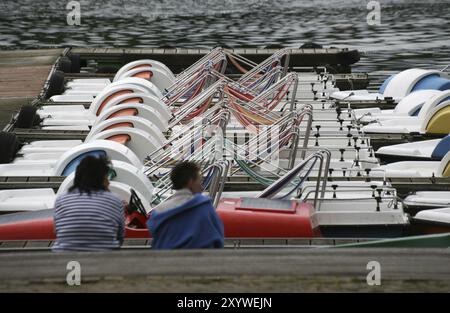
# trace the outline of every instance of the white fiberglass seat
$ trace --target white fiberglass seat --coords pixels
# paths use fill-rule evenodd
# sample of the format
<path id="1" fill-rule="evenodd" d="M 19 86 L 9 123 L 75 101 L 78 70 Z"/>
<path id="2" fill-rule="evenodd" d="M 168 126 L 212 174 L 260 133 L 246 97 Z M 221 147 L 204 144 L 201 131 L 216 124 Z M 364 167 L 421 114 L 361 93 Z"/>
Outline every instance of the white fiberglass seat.
<path id="1" fill-rule="evenodd" d="M 115 82 L 123 78 L 123 74 L 133 69 L 144 67 L 152 67 L 164 71 L 170 78 L 175 79 L 175 76 L 169 68 L 164 64 L 158 61 L 149 59 L 142 59 L 144 60 L 139 60 L 128 63 L 124 65 L 116 72 L 113 82 Z M 111 83 L 111 80 L 106 78 L 82 78 L 80 79 L 74 79 L 66 84 L 69 85 L 82 85 L 84 84 L 103 85 L 105 86 Z"/>
<path id="2" fill-rule="evenodd" d="M 102 122 L 110 119 L 116 117 L 121 116 L 128 117 L 133 116 L 140 117 L 157 128 L 160 132 L 164 132 L 168 130 L 168 120 L 163 117 L 158 110 L 153 107 L 146 104 L 138 103 L 126 103 L 118 105 L 108 105 L 97 117 L 92 124 L 94 126 Z"/>
<path id="3" fill-rule="evenodd" d="M 113 141 L 121 144 L 127 147 L 137 155 L 139 159 L 143 160 L 150 154 L 162 146 L 162 144 L 151 135 L 140 129 L 129 127 L 114 127 L 116 128 L 106 129 L 101 132 L 93 133 L 88 135 L 85 140 L 85 143 L 87 143 L 101 139 Z M 14 164 L 25 164 L 32 163 L 36 161 L 52 163 L 55 163 L 67 149 L 62 151 L 54 151 L 49 152 L 42 149 L 44 151 L 34 152 L 27 151 L 29 152 L 14 159 Z"/>
<path id="4" fill-rule="evenodd" d="M 120 104 L 131 103 L 140 103 L 145 104 L 158 111 L 164 120 L 169 120 L 172 116 L 172 112 L 164 102 L 159 98 L 153 95 L 146 93 L 125 93 L 127 94 L 116 95 L 108 100 L 104 105 L 105 108 L 113 106 Z"/>
<path id="5" fill-rule="evenodd" d="M 157 86 L 160 90 L 164 90 L 174 84 L 176 77 L 168 67 L 162 63 L 154 60 L 147 59 L 145 60 L 139 60 L 126 64 L 119 69 L 112 82 L 117 82 L 129 77 L 136 77 L 143 78 L 150 81 Z M 108 78 L 94 78 L 92 79 L 75 79 L 66 83 L 66 90 L 64 95 L 52 97 L 52 101 L 70 101 L 69 97 L 73 97 L 74 101 L 79 96 L 94 96 L 112 83 Z"/>
<path id="6" fill-rule="evenodd" d="M 29 189 L 22 189 L 0 190 L 0 214 L 5 214 L 19 212 L 25 212 L 49 209 L 53 209 L 57 195 L 52 188 L 31 188 Z M 110 181 L 109 190 L 116 195 L 123 201 L 129 201 L 131 194 L 130 189 L 131 187 L 125 184 L 114 181 Z M 141 193 L 135 189 L 136 194 L 138 195 L 147 211 L 148 213 L 151 209 L 151 206 Z"/>
<path id="7" fill-rule="evenodd" d="M 0 214 L 24 211 L 33 211 L 37 210 L 50 209 L 54 207 L 54 203 L 56 195 L 52 188 L 32 188 L 28 189 L 16 189 L 0 190 Z"/>
<path id="8" fill-rule="evenodd" d="M 96 98 L 92 95 L 88 94 L 86 95 L 58 95 L 52 96 L 49 100 L 52 102 L 65 103 L 63 102 L 74 103 L 90 103 Z"/>
<path id="9" fill-rule="evenodd" d="M 149 203 L 152 199 L 153 193 L 154 188 L 151 182 L 148 178 L 143 172 L 141 168 L 138 168 L 126 162 L 114 160 L 112 160 L 111 163 L 114 174 L 111 178 L 111 182 L 121 183 L 133 189 L 142 195 L 141 199 L 146 199 Z M 57 195 L 65 193 L 73 184 L 75 176 L 75 172 L 72 172 L 66 177 L 60 186 L 58 190 Z M 128 203 L 129 198 L 125 199 Z"/>
<path id="10" fill-rule="evenodd" d="M 432 97 L 442 93 L 444 93 L 438 90 L 419 90 L 411 93 L 402 99 L 396 106 L 393 110 L 382 110 L 378 107 L 362 109 L 358 109 L 352 110 L 355 118 L 365 123 L 370 122 L 375 120 L 392 119 L 401 118 L 418 115 L 420 110 L 426 101 Z M 448 96 L 446 97 L 450 97 L 450 92 L 447 91 Z"/>
<path id="11" fill-rule="evenodd" d="M 425 210 L 419 212 L 414 216 L 414 220 L 419 221 L 429 222 L 436 223 L 442 225 L 450 225 L 450 207 L 446 207 L 446 208 L 435 209 Z"/>
<path id="12" fill-rule="evenodd" d="M 366 134 L 375 133 L 386 133 L 409 134 L 413 133 L 424 134 L 444 134 L 446 135 L 450 133 L 450 123 L 447 122 L 450 120 L 450 100 L 447 100 L 434 107 L 424 107 L 432 102 L 431 101 L 424 104 L 424 106 L 417 117 L 411 116 L 407 118 L 399 119 L 382 120 L 365 126 L 361 128 L 362 132 Z"/>
<path id="13" fill-rule="evenodd" d="M 48 159 L 42 160 L 15 161 L 9 164 L 0 164 L 0 176 L 66 176 L 72 172 L 83 158 L 88 155 L 105 156 L 112 160 L 117 160 L 129 163 L 140 169 L 143 168 L 142 160 L 138 158 L 134 152 L 122 144 L 109 140 L 95 140 L 74 147 L 62 154 L 57 160 L 49 161 Z"/>
<path id="14" fill-rule="evenodd" d="M 92 127 L 88 136 L 84 141 L 87 142 L 92 139 L 93 136 L 106 130 L 121 127 L 127 127 L 139 129 L 152 136 L 155 141 L 158 145 L 163 145 L 166 139 L 160 130 L 154 125 L 141 117 L 135 116 L 119 116 L 108 119 L 96 124 Z M 17 153 L 19 155 L 26 156 L 31 154 L 56 153 L 61 154 L 67 150 L 83 143 L 81 140 L 37 140 L 24 145 Z"/>
<path id="15" fill-rule="evenodd" d="M 375 152 L 378 157 L 387 157 L 391 156 L 400 157 L 410 158 L 412 157 L 420 159 L 429 160 L 440 160 L 444 157 L 446 153 L 450 151 L 450 135 L 449 135 L 441 139 L 437 139 L 422 141 L 406 143 L 382 147 Z"/>
<path id="16" fill-rule="evenodd" d="M 450 191 L 417 191 L 410 195 L 405 198 L 403 202 L 406 206 L 415 207 L 419 207 L 423 209 L 435 208 L 442 207 L 446 207 L 450 206 Z"/>
<path id="17" fill-rule="evenodd" d="M 371 101 L 382 100 L 388 96 L 396 101 L 399 101 L 410 93 L 417 90 L 430 89 L 443 90 L 450 89 L 450 81 L 446 75 L 446 74 L 440 71 L 419 69 L 408 69 L 386 79 L 380 88 L 378 93 L 372 93 L 367 90 L 352 90 L 335 92 L 330 95 L 330 98 L 339 100 L 352 101 Z"/>
<path id="18" fill-rule="evenodd" d="M 76 84 L 66 85 L 66 89 L 63 93 L 63 95 L 90 95 L 95 96 L 108 86 L 126 81 L 127 78 L 141 78 L 146 80 L 150 82 L 156 86 L 161 92 L 172 86 L 175 82 L 175 80 L 171 78 L 163 71 L 159 69 L 146 66 L 148 67 L 141 67 L 130 70 L 122 74 L 121 78 L 113 83 L 109 85 L 97 84 Z"/>
<path id="19" fill-rule="evenodd" d="M 61 153 L 66 151 L 71 148 L 79 145 L 84 142 L 81 140 L 40 140 L 34 141 L 26 144 L 16 153 L 19 155 L 25 155 L 31 153 L 49 153 L 54 152 Z"/>
<path id="20" fill-rule="evenodd" d="M 89 130 L 89 126 L 94 126 L 97 124 L 109 119 L 120 116 L 130 117 L 132 116 L 139 117 L 158 128 L 161 132 L 165 132 L 168 128 L 168 121 L 161 116 L 157 110 L 150 106 L 140 103 L 125 103 L 120 105 L 110 106 L 105 106 L 105 107 L 98 116 L 84 117 L 73 116 L 71 119 L 69 115 L 62 115 L 54 119 L 45 119 L 42 123 L 41 129 L 55 129 L 64 130 L 68 129 Z"/>
<path id="21" fill-rule="evenodd" d="M 123 78 L 124 74 L 129 71 L 138 68 L 147 67 L 145 68 L 150 67 L 154 69 L 157 69 L 164 72 L 167 76 L 173 80 L 176 78 L 172 71 L 164 64 L 161 62 L 155 60 L 147 59 L 142 59 L 144 60 L 139 60 L 131 62 L 128 63 L 120 68 L 116 74 L 113 80 L 115 82 Z"/>
<path id="22" fill-rule="evenodd" d="M 160 100 L 163 96 L 160 90 L 152 83 L 144 79 L 140 78 L 130 77 L 114 83 L 110 84 L 99 93 L 91 104 L 96 105 L 95 109 L 101 108 L 103 103 L 117 96 L 124 94 L 136 93 L 139 92 L 155 96 Z M 47 105 L 42 107 L 38 110 L 38 114 L 42 116 L 64 112 L 68 112 L 73 113 L 77 112 L 81 113 L 87 110 L 83 105 Z M 90 109 L 94 111 L 94 108 Z"/>
<path id="23" fill-rule="evenodd" d="M 375 177 L 403 177 L 407 178 L 424 177 L 450 177 L 450 152 L 448 152 L 441 161 L 406 161 L 396 162 L 384 165 L 378 167 L 372 168 L 370 172 L 370 176 Z"/>
<path id="24" fill-rule="evenodd" d="M 105 120 L 96 121 L 89 132 L 88 137 L 92 137 L 92 136 L 105 130 L 120 127 L 129 127 L 139 129 L 151 135 L 158 144 L 162 145 L 166 140 L 162 131 L 160 127 L 158 127 L 150 121 L 139 116 L 115 116 L 117 117 L 112 117 Z"/>
<path id="25" fill-rule="evenodd" d="M 143 161 L 146 157 L 154 152 L 161 147 L 161 144 L 151 135 L 140 129 L 125 127 L 119 127 L 102 131 L 102 132 L 87 136 L 86 139 L 87 142 L 94 142 L 98 140 L 112 140 L 120 143 L 124 145 L 134 152 L 139 159 Z"/>

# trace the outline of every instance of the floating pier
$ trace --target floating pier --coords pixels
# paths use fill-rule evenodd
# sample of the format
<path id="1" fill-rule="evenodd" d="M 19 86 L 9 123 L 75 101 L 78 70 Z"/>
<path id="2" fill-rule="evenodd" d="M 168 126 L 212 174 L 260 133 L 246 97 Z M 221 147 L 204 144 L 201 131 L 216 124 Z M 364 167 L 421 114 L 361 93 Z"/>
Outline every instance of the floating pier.
<path id="1" fill-rule="evenodd" d="M 28 50 L 0 51 L 0 127 L 3 128 L 9 121 L 13 115 L 19 110 L 21 106 L 43 96 L 45 91 L 45 85 L 49 80 L 52 69 L 58 60 L 64 52 L 64 49 L 42 49 L 40 50 Z"/>

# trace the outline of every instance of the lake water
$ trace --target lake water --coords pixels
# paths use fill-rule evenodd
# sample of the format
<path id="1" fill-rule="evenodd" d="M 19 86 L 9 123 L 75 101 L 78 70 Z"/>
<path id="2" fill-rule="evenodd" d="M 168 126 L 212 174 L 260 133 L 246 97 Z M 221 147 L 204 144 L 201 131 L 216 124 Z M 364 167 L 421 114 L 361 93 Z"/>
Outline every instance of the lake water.
<path id="1" fill-rule="evenodd" d="M 354 70 L 371 73 L 376 79 L 390 72 L 414 66 L 439 69 L 450 63 L 450 0 L 430 1 L 380 0 L 380 25 L 367 24 L 368 0 L 314 0 L 310 1 L 304 0 L 178 0 L 158 1 L 144 0 L 80 1 L 81 26 L 67 25 L 68 1 L 56 0 L 1 0 L 0 5 L 0 49 L 14 49 L 56 46 L 121 47 L 194 47 L 209 48 L 217 46 L 234 47 L 258 47 L 275 46 L 298 47 L 306 42 L 314 42 L 327 46 L 358 48 L 364 55 Z"/>

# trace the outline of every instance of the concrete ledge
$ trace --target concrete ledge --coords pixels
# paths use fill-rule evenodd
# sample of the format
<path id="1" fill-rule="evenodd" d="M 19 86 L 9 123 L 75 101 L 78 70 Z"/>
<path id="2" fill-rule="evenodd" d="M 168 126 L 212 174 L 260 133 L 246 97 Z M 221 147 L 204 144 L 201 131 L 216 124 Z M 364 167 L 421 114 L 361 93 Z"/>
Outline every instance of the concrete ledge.
<path id="1" fill-rule="evenodd" d="M 169 291 L 173 292 L 230 291 L 433 291 L 448 291 L 450 287 L 450 251 L 437 249 L 310 249 L 304 250 L 268 249 L 256 250 L 211 250 L 173 251 L 127 250 L 102 253 L 61 253 L 41 252 L 5 253 L 0 255 L 0 291 L 77 291 L 77 288 L 66 286 L 67 262 L 74 260 L 81 264 L 82 285 L 78 291 Z M 381 286 L 367 286 L 366 277 L 369 272 L 366 268 L 368 261 L 378 261 L 381 266 Z"/>

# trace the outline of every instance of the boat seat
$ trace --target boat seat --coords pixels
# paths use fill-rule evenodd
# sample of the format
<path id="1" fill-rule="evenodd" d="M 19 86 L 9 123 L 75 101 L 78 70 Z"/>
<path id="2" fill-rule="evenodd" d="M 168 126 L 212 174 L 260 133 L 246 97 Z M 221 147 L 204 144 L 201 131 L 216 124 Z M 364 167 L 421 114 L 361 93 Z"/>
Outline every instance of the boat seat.
<path id="1" fill-rule="evenodd" d="M 164 64 L 158 61 L 149 59 L 141 59 L 143 60 L 139 60 L 127 63 L 118 70 L 113 80 L 113 82 L 115 82 L 122 79 L 125 73 L 126 73 L 133 69 L 145 67 L 145 68 L 149 67 L 160 70 L 161 71 L 165 73 L 169 78 L 173 80 L 176 78 L 172 71 Z"/>
<path id="2" fill-rule="evenodd" d="M 150 134 L 140 129 L 135 128 L 123 127 L 119 127 L 92 134 L 94 135 L 89 134 L 86 138 L 86 142 L 90 142 L 98 140 L 102 140 L 113 141 L 121 144 L 125 146 L 131 150 L 142 162 L 148 156 L 161 147 L 158 139 L 156 139 Z"/>
<path id="3" fill-rule="evenodd" d="M 35 189 L 22 189 L 0 190 L 0 214 L 5 213 L 27 211 L 35 211 L 49 209 L 53 208 L 56 195 L 52 188 L 37 188 Z"/>
<path id="4" fill-rule="evenodd" d="M 100 157 L 104 157 L 104 159 L 107 155 L 105 151 L 101 150 L 92 150 L 94 151 L 90 151 L 82 153 L 78 155 L 69 162 L 68 163 L 63 170 L 61 174 L 61 176 L 66 176 L 75 171 L 80 162 L 86 157 L 89 156 L 93 156 L 98 158 Z"/>
<path id="5" fill-rule="evenodd" d="M 385 165 L 373 168 L 370 172 L 370 176 L 375 177 L 406 177 L 410 178 L 419 177 L 450 177 L 450 152 L 448 152 L 441 161 L 408 161 L 396 162 Z"/>
<path id="6" fill-rule="evenodd" d="M 57 95 L 50 97 L 49 101 L 50 100 L 52 102 L 74 102 L 87 103 L 91 103 L 94 99 L 95 98 L 91 95 Z"/>
<path id="7" fill-rule="evenodd" d="M 392 118 L 401 118 L 404 116 L 416 116 L 426 101 L 427 101 L 432 97 L 443 92 L 437 90 L 419 90 L 411 93 L 402 99 L 396 106 L 393 110 L 382 110 L 379 108 L 373 108 L 359 109 L 353 110 L 356 118 L 363 122 L 369 122 L 373 120 L 387 119 Z"/>
<path id="8" fill-rule="evenodd" d="M 404 199 L 403 203 L 407 206 L 418 206 L 430 208 L 435 208 L 447 206 L 450 206 L 450 191 L 418 191 L 409 195 Z"/>
<path id="9" fill-rule="evenodd" d="M 90 129 L 91 128 L 87 125 L 49 125 L 47 126 L 41 126 L 41 128 L 39 129 L 46 130 L 55 130 L 74 131 L 89 131 Z"/>
<path id="10" fill-rule="evenodd" d="M 34 141 L 24 145 L 22 147 L 17 153 L 19 155 L 25 155 L 29 153 L 35 153 L 54 152 L 58 152 L 62 151 L 63 152 L 69 149 L 82 143 L 82 140 L 37 140 L 39 141 Z"/>
<path id="11" fill-rule="evenodd" d="M 400 144 L 381 147 L 376 151 L 376 155 L 400 156 L 411 157 L 411 156 L 419 158 L 438 160 L 442 159 L 443 155 L 439 157 L 435 152 L 438 145 L 443 139 L 435 139 L 429 140 L 416 142 L 412 142 Z M 448 152 L 450 149 L 450 145 L 447 150 Z M 432 156 L 434 152 L 434 157 Z"/>
<path id="12" fill-rule="evenodd" d="M 429 210 L 424 210 L 419 212 L 415 215 L 414 219 L 433 222 L 441 223 L 450 224 L 450 207 L 446 207 L 448 208 L 433 209 Z"/>
<path id="13" fill-rule="evenodd" d="M 437 143 L 431 154 L 431 158 L 435 160 L 440 160 L 445 157 L 445 156 L 450 150 L 450 134 L 442 139 L 438 140 L 437 141 L 436 139 Z"/>
<path id="14" fill-rule="evenodd" d="M 382 100 L 388 97 L 398 101 L 414 91 L 427 89 L 444 90 L 450 89 L 450 80 L 441 77 L 442 72 L 433 70 L 415 69 L 408 69 L 387 78 L 381 86 L 378 93 L 371 93 L 366 90 L 352 90 L 336 92 L 330 95 L 331 98 L 339 100 L 352 101 L 369 101 Z"/>
<path id="15" fill-rule="evenodd" d="M 129 199 L 129 192 L 130 188 L 136 189 L 142 200 L 146 200 L 150 203 L 152 199 L 153 193 L 153 186 L 151 182 L 148 178 L 142 171 L 131 164 L 127 162 L 120 161 L 116 160 L 111 161 L 112 168 L 115 174 L 114 177 L 111 177 L 111 182 L 123 184 L 126 188 L 126 193 L 128 194 L 128 198 L 122 199 L 128 201 Z M 76 172 L 72 171 L 61 184 L 58 190 L 57 195 L 65 193 L 73 184 L 75 177 L 75 173 Z"/>
<path id="16" fill-rule="evenodd" d="M 450 132 L 450 123 L 447 122 L 450 120 L 450 100 L 442 102 L 435 107 L 431 107 L 427 110 L 421 111 L 417 117 L 411 116 L 396 120 L 384 120 L 364 126 L 361 129 L 363 133 L 384 133 L 391 134 L 389 133 L 411 134 L 411 133 L 448 135 Z M 424 106 L 428 104 L 424 104 Z"/>
<path id="17" fill-rule="evenodd" d="M 150 121 L 143 118 L 139 116 L 121 116 L 109 118 L 100 122 L 95 122 L 88 136 L 92 136 L 102 131 L 120 127 L 129 127 L 133 128 L 140 129 L 151 135 L 158 143 L 162 145 L 166 140 L 161 130 L 155 125 Z"/>

